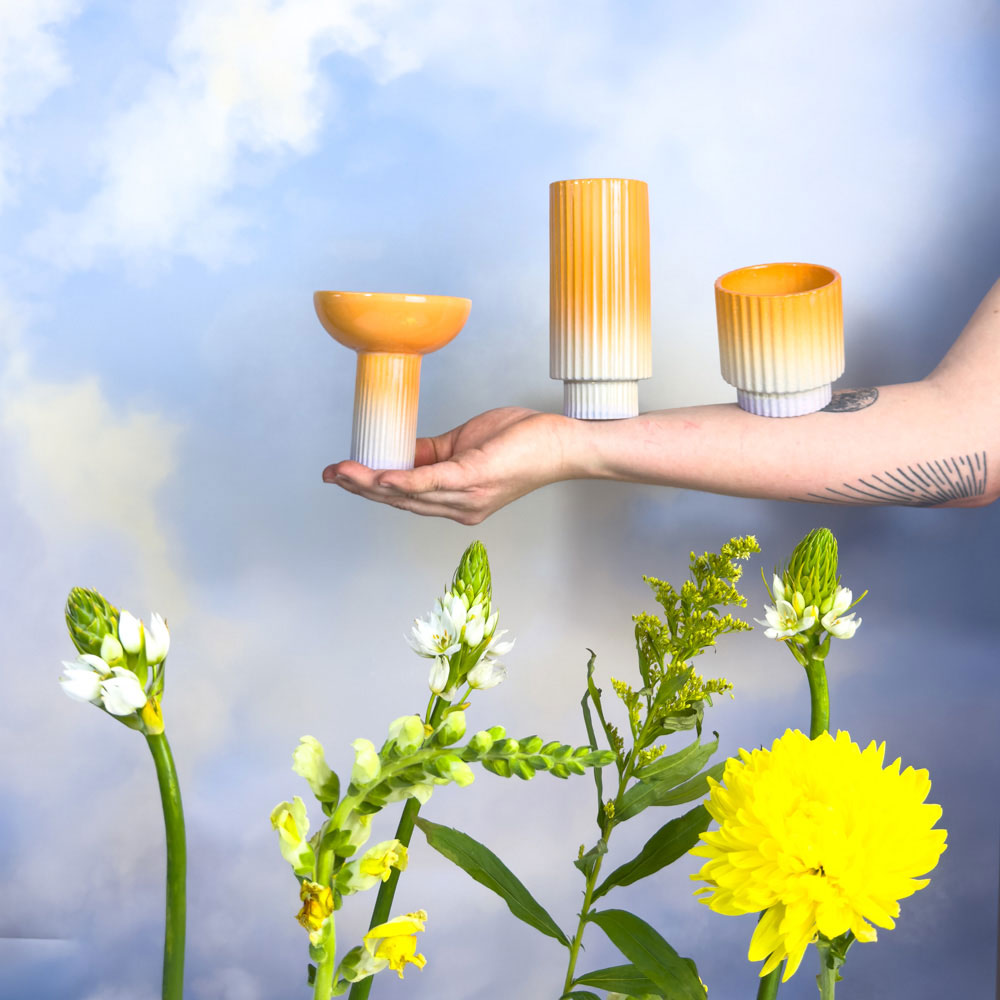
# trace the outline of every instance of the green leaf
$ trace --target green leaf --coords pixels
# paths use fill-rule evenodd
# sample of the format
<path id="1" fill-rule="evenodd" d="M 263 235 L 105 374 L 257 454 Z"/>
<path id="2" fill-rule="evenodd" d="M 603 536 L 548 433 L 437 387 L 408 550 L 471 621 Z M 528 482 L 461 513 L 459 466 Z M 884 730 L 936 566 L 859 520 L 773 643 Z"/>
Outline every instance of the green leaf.
<path id="1" fill-rule="evenodd" d="M 570 948 L 569 940 L 545 909 L 535 900 L 527 889 L 493 852 L 471 837 L 453 828 L 431 822 L 423 818 L 417 818 L 415 822 L 425 834 L 429 845 L 461 868 L 474 879 L 499 895 L 505 902 L 513 915 Z"/>
<path id="2" fill-rule="evenodd" d="M 604 839 L 600 838 L 590 850 L 583 854 L 572 863 L 588 878 L 589 878 L 595 867 L 599 858 L 608 853 L 608 845 Z"/>
<path id="3" fill-rule="evenodd" d="M 560 1000 L 602 1000 L 599 996 L 589 991 L 574 991 L 576 990 L 563 994 Z"/>
<path id="4" fill-rule="evenodd" d="M 598 887 L 592 895 L 592 900 L 596 900 L 614 887 L 628 885 L 656 872 L 675 861 L 698 843 L 699 835 L 708 828 L 711 818 L 704 806 L 699 805 L 682 816 L 669 821 L 649 839 L 636 857 L 613 871 Z"/>
<path id="5" fill-rule="evenodd" d="M 688 781 L 665 793 L 657 805 L 669 806 L 684 804 L 699 798 L 703 798 L 709 794 L 708 777 L 720 782 L 726 765 L 726 761 L 721 761 L 692 778 Z"/>
<path id="6" fill-rule="evenodd" d="M 687 960 L 678 955 L 665 939 L 643 920 L 631 913 L 621 910 L 604 910 L 590 914 L 588 919 L 600 926 L 615 945 L 635 967 L 655 985 L 656 991 L 673 1000 L 705 1000 L 706 994 L 697 974 Z"/>
<path id="7" fill-rule="evenodd" d="M 581 975 L 574 981 L 574 985 L 584 985 L 595 986 L 608 991 L 623 993 L 631 997 L 638 997 L 656 993 L 659 987 L 643 974 L 632 963 L 597 970 Z"/>
<path id="8" fill-rule="evenodd" d="M 698 771 L 717 749 L 718 735 L 712 743 L 702 744 L 697 740 L 688 747 L 664 761 L 657 761 L 643 769 L 644 775 L 639 782 L 626 790 L 615 812 L 616 819 L 627 820 L 651 805 L 661 806 L 684 803 L 707 794 L 707 783 L 703 779 L 697 787 L 705 791 L 690 790 L 688 779 Z M 653 769 L 662 764 L 659 772 Z"/>
<path id="9" fill-rule="evenodd" d="M 591 696 L 590 687 L 591 678 L 593 674 L 596 655 L 593 650 L 588 650 L 591 655 L 587 665 L 588 686 L 584 693 L 581 703 L 588 738 L 593 751 L 599 750 L 588 702 Z M 600 825 L 603 815 L 603 780 L 600 768 L 594 768 L 593 773 L 598 796 L 598 824 Z"/>

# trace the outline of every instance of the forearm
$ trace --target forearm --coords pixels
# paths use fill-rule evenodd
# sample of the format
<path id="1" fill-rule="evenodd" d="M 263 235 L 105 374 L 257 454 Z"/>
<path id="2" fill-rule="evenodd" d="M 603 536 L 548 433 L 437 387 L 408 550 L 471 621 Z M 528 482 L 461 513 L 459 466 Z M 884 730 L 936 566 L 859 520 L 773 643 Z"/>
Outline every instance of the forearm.
<path id="1" fill-rule="evenodd" d="M 979 506 L 996 497 L 996 475 L 988 471 L 995 428 L 978 424 L 956 409 L 947 387 L 931 379 L 870 390 L 868 403 L 863 395 L 853 401 L 854 408 L 819 412 L 796 418 L 765 418 L 745 412 L 733 403 L 651 412 L 630 420 L 585 424 L 568 430 L 574 475 L 660 484 L 739 496 L 847 504 L 898 504 L 910 506 Z M 840 394 L 841 406 L 851 398 Z"/>

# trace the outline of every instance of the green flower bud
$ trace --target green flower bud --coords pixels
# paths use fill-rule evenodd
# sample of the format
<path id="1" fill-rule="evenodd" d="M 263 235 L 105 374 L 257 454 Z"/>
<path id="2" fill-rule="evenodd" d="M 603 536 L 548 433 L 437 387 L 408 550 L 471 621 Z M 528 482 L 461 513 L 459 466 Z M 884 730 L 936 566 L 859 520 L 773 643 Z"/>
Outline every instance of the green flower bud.
<path id="1" fill-rule="evenodd" d="M 820 607 L 835 593 L 838 583 L 837 569 L 838 563 L 838 548 L 835 536 L 826 528 L 818 528 L 808 533 L 796 546 L 792 553 L 784 577 L 785 586 L 801 593 L 806 606 L 815 605 Z"/>
<path id="2" fill-rule="evenodd" d="M 525 759 L 521 758 L 515 758 L 510 762 L 512 773 L 525 780 L 529 780 L 534 777 L 535 771 Z"/>
<path id="3" fill-rule="evenodd" d="M 478 601 L 483 603 L 485 611 L 488 617 L 491 604 L 491 575 L 486 550 L 482 543 L 477 540 L 470 544 L 463 555 L 453 577 L 452 590 L 463 597 L 469 608 Z"/>
<path id="4" fill-rule="evenodd" d="M 399 753 L 405 755 L 411 754 L 423 744 L 425 737 L 424 725 L 419 716 L 411 715 L 398 718 L 389 725 L 389 739 L 395 746 Z"/>
<path id="5" fill-rule="evenodd" d="M 103 638 L 100 649 L 100 658 L 106 662 L 109 666 L 114 666 L 123 664 L 125 657 L 125 653 L 118 639 L 112 633 L 106 633 Z"/>
<path id="6" fill-rule="evenodd" d="M 492 736 L 488 731 L 480 730 L 473 736 L 468 745 L 468 748 L 478 755 L 488 752 L 492 746 L 494 740 Z"/>
<path id="7" fill-rule="evenodd" d="M 506 739 L 501 741 L 499 746 L 494 747 L 495 751 L 505 756 L 512 756 L 518 752 L 520 748 L 517 740 L 513 739 Z"/>
<path id="8" fill-rule="evenodd" d="M 96 591 L 74 587 L 69 594 L 65 610 L 65 618 L 72 642 L 80 653 L 100 654 L 104 637 L 108 635 L 117 636 L 118 610 Z"/>
<path id="9" fill-rule="evenodd" d="M 455 711 L 448 713 L 435 735 L 435 741 L 442 746 L 447 746 L 455 743 L 462 739 L 466 730 L 466 720 L 464 711 Z"/>
<path id="10" fill-rule="evenodd" d="M 539 753 L 543 745 L 542 738 L 535 736 L 519 740 L 521 752 L 531 755 Z"/>
<path id="11" fill-rule="evenodd" d="M 436 759 L 433 763 L 434 770 L 446 781 L 453 781 L 461 787 L 471 784 L 474 779 L 474 775 L 469 765 L 453 754 L 446 754 Z"/>
<path id="12" fill-rule="evenodd" d="M 355 752 L 355 761 L 352 770 L 351 781 L 359 788 L 372 783 L 378 778 L 381 770 L 381 762 L 373 744 L 367 739 L 360 738 L 353 741 L 351 745 Z"/>
<path id="13" fill-rule="evenodd" d="M 506 729 L 502 726 L 498 725 L 491 728 L 487 731 L 493 741 L 503 740 L 506 736 Z"/>
<path id="14" fill-rule="evenodd" d="M 339 778 L 327 765 L 322 744 L 312 736 L 307 735 L 300 738 L 300 742 L 293 754 L 293 771 L 307 781 L 318 801 L 327 803 L 339 801 Z"/>

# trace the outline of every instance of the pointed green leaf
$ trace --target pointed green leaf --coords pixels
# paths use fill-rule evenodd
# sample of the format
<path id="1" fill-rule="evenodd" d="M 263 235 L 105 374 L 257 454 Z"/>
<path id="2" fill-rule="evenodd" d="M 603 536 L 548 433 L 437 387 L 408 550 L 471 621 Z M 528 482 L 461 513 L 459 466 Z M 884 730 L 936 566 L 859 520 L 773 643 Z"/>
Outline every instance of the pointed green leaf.
<path id="1" fill-rule="evenodd" d="M 663 795 L 656 804 L 666 806 L 681 805 L 709 795 L 708 777 L 720 782 L 726 765 L 726 761 L 721 761 Z"/>
<path id="2" fill-rule="evenodd" d="M 588 737 L 591 746 L 594 751 L 599 750 L 588 702 L 591 696 L 590 688 L 591 678 L 593 674 L 596 655 L 593 650 L 588 650 L 591 655 L 587 665 L 588 686 L 581 700 L 581 705 Z M 600 825 L 603 813 L 603 782 L 601 768 L 594 768 L 593 773 L 598 796 L 598 824 Z"/>
<path id="3" fill-rule="evenodd" d="M 706 993 L 690 961 L 679 956 L 664 938 L 648 924 L 635 915 L 623 910 L 605 910 L 590 914 L 588 919 L 600 926 L 615 945 L 635 967 L 655 985 L 656 991 L 673 1000 L 705 1000 Z"/>
<path id="4" fill-rule="evenodd" d="M 675 861 L 698 843 L 699 835 L 707 829 L 712 819 L 703 806 L 699 805 L 682 816 L 669 821 L 649 839 L 636 857 L 612 872 L 593 893 L 592 900 L 596 900 L 614 887 L 630 884 L 658 871 Z"/>
<path id="5" fill-rule="evenodd" d="M 684 803 L 707 794 L 707 784 L 703 779 L 699 785 L 695 777 L 695 789 L 704 787 L 704 791 L 691 790 L 689 781 L 713 754 L 718 747 L 718 735 L 713 742 L 702 744 L 697 740 L 682 751 L 663 762 L 664 766 L 659 772 L 649 770 L 661 761 L 657 761 L 642 770 L 646 773 L 638 783 L 628 788 L 615 812 L 616 819 L 625 820 L 634 816 L 649 806 L 660 806 Z"/>
<path id="6" fill-rule="evenodd" d="M 609 991 L 623 993 L 631 997 L 639 997 L 656 993 L 659 988 L 632 964 L 627 964 L 597 970 L 581 975 L 574 981 L 574 985 L 585 985 L 594 986 Z"/>
<path id="7" fill-rule="evenodd" d="M 514 915 L 543 933 L 570 947 L 569 940 L 545 909 L 537 902 L 523 884 L 494 853 L 473 838 L 453 828 L 431 822 L 423 818 L 417 818 L 415 822 L 425 834 L 429 845 L 461 868 L 474 879 L 499 895 Z"/>

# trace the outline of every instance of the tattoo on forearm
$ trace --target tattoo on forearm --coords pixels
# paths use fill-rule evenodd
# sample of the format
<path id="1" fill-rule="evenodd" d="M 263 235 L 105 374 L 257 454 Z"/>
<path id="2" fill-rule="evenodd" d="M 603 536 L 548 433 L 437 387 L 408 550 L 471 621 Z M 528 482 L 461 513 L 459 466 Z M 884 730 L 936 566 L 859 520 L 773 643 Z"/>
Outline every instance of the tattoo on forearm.
<path id="1" fill-rule="evenodd" d="M 974 498 L 985 495 L 987 479 L 987 451 L 980 451 L 972 454 L 939 459 L 884 471 L 880 474 L 874 473 L 851 484 L 846 482 L 837 488 L 829 487 L 819 493 L 810 492 L 805 496 L 790 499 L 846 504 L 891 504 L 911 506 L 935 506 L 954 500 Z"/>
<path id="2" fill-rule="evenodd" d="M 860 410 L 868 407 L 875 403 L 879 395 L 878 387 L 865 388 L 839 391 L 834 393 L 830 403 L 825 406 L 821 412 L 850 412 Z"/>

